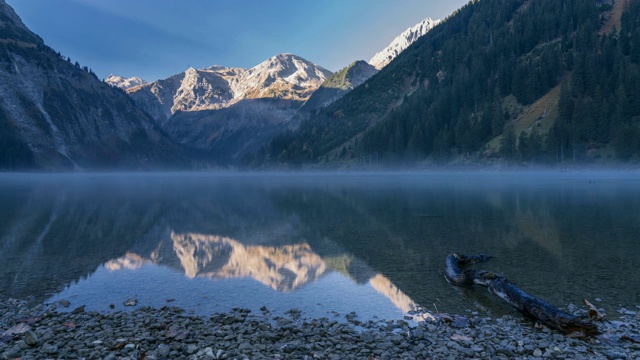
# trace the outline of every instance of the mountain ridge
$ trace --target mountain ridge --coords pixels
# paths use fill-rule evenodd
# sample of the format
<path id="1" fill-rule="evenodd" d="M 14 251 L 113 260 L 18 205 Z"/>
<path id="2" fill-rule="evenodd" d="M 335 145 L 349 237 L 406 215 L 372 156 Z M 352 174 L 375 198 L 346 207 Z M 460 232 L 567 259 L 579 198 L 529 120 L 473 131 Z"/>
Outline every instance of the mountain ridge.
<path id="1" fill-rule="evenodd" d="M 427 18 L 404 31 L 399 35 L 385 48 L 376 54 L 369 60 L 369 64 L 373 65 L 378 71 L 384 67 L 394 59 L 409 46 L 416 41 L 416 40 L 430 31 L 442 21 L 438 19 L 434 20 L 430 18 Z"/>
<path id="2" fill-rule="evenodd" d="M 284 53 L 276 55 L 249 69 L 225 67 L 215 65 L 207 68 L 197 69 L 191 68 L 168 78 L 130 88 L 127 92 L 139 106 L 161 121 L 165 121 L 178 111 L 187 112 L 203 110 L 217 110 L 231 106 L 242 100 L 266 98 L 305 101 L 331 73 L 327 70 L 296 55 Z"/>
<path id="3" fill-rule="evenodd" d="M 129 88 L 127 92 L 136 105 L 151 115 L 162 128 L 177 142 L 209 153 L 213 163 L 227 164 L 236 162 L 246 154 L 255 152 L 288 124 L 296 116 L 296 111 L 332 73 L 325 69 L 296 55 L 284 53 L 274 56 L 249 69 L 225 67 L 216 65 L 200 69 L 190 68 L 169 78 Z"/>

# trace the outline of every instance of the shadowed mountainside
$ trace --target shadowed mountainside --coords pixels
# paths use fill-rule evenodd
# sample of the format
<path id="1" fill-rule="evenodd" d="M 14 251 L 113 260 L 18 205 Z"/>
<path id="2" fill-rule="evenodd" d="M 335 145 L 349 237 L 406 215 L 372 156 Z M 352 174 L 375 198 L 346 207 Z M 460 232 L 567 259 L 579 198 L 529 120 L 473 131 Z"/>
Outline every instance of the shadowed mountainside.
<path id="1" fill-rule="evenodd" d="M 187 165 L 188 161 L 180 146 L 172 142 L 154 121 L 136 107 L 126 94 L 103 83 L 88 68 L 66 61 L 61 55 L 45 45 L 39 37 L 27 29 L 9 5 L 0 0 L 0 169 L 30 168 L 37 167 L 48 169 L 111 168 L 142 168 L 166 166 L 175 166 L 180 162 Z"/>

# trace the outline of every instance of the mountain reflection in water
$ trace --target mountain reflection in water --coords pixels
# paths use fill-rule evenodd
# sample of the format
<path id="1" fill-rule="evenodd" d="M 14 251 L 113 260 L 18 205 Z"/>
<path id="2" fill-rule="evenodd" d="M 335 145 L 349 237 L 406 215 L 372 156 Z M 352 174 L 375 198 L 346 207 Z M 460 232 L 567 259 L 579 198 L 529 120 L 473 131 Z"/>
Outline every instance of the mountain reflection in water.
<path id="1" fill-rule="evenodd" d="M 245 246 L 240 241 L 216 235 L 192 234 L 178 234 L 171 232 L 173 248 L 181 266 L 174 270 L 182 271 L 187 278 L 201 277 L 212 280 L 242 278 L 251 278 L 277 291 L 284 292 L 293 291 L 309 283 L 316 281 L 331 271 L 321 257 L 313 252 L 309 244 L 304 243 L 300 244 L 277 246 Z M 368 281 L 372 288 L 388 299 L 400 310 L 404 313 L 417 309 L 416 303 L 400 290 L 388 279 L 381 274 L 376 274 Z M 172 259 L 158 256 L 158 252 L 154 251 L 147 257 L 128 252 L 124 257 L 108 261 L 104 265 L 109 271 L 126 270 L 137 270 L 146 264 L 164 265 L 178 263 Z M 156 249 L 167 245 L 159 244 Z"/>
<path id="2" fill-rule="evenodd" d="M 449 287 L 442 275 L 443 260 L 449 252 L 490 253 L 496 257 L 480 267 L 502 273 L 529 292 L 561 306 L 587 299 L 601 298 L 600 306 L 610 309 L 640 305 L 640 265 L 638 261 L 640 224 L 640 177 L 636 173 L 523 175 L 506 173 L 461 173 L 333 174 L 29 174 L 0 174 L 0 296 L 24 297 L 32 295 L 40 301 L 68 296 L 76 302 L 106 301 L 99 309 L 107 309 L 110 303 L 121 304 L 127 297 L 139 297 L 141 305 L 164 305 L 167 298 L 176 298 L 175 304 L 211 310 L 243 306 L 315 309 L 317 315 L 337 309 L 383 316 L 398 316 L 419 306 L 454 314 L 468 309 L 494 315 L 512 312 L 481 289 L 461 289 Z"/>
<path id="3" fill-rule="evenodd" d="M 171 238 L 175 255 L 179 260 L 181 269 L 188 278 L 203 277 L 213 280 L 250 277 L 275 290 L 285 292 L 294 290 L 323 276 L 327 270 L 325 263 L 318 255 L 313 252 L 308 244 L 285 245 L 276 247 L 262 246 L 246 246 L 234 239 L 215 235 L 193 234 L 178 234 L 171 232 Z M 125 257 L 109 261 L 104 265 L 111 270 L 116 270 L 122 268 L 135 269 L 147 262 L 164 265 L 165 259 L 159 258 L 152 253 L 147 259 L 137 254 L 128 253 Z M 173 260 L 167 264 L 176 264 Z"/>

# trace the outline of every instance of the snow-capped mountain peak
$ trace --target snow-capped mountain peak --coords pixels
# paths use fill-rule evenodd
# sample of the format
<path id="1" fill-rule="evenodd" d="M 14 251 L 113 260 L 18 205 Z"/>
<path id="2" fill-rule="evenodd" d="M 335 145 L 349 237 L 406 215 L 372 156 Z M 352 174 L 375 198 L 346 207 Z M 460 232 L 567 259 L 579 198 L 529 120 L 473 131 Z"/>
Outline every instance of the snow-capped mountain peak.
<path id="1" fill-rule="evenodd" d="M 406 30 L 392 41 L 387 48 L 384 49 L 373 56 L 369 63 L 379 70 L 388 64 L 404 50 L 419 38 L 424 35 L 441 22 L 441 20 L 433 20 L 430 18 L 426 18 L 425 20 Z"/>
<path id="2" fill-rule="evenodd" d="M 132 88 L 128 92 L 140 106 L 162 122 L 177 112 L 189 112 L 227 108 L 243 100 L 258 99 L 283 99 L 297 101 L 304 101 L 333 73 L 298 56 L 286 53 L 276 55 L 249 69 L 224 67 L 216 65 L 201 69 L 189 68 L 184 72 L 163 80 Z"/>
<path id="3" fill-rule="evenodd" d="M 246 74 L 240 82 L 241 86 L 238 87 L 238 94 L 243 98 L 262 98 L 269 97 L 282 98 L 296 100 L 306 100 L 322 83 L 327 77 L 331 76 L 331 72 L 298 56 L 292 54 L 284 53 L 272 57 L 252 68 L 247 70 Z"/>
<path id="4" fill-rule="evenodd" d="M 114 87 L 117 87 L 126 90 L 132 88 L 136 86 L 147 84 L 148 82 L 138 77 L 125 78 L 123 77 L 111 74 L 103 81 L 106 83 Z"/>
<path id="5" fill-rule="evenodd" d="M 265 61 L 251 69 L 249 71 L 254 73 L 261 72 L 265 72 L 283 78 L 290 78 L 294 75 L 300 75 L 306 77 L 314 77 L 318 78 L 326 75 L 326 71 L 318 66 L 298 56 L 287 53 L 279 54 Z"/>

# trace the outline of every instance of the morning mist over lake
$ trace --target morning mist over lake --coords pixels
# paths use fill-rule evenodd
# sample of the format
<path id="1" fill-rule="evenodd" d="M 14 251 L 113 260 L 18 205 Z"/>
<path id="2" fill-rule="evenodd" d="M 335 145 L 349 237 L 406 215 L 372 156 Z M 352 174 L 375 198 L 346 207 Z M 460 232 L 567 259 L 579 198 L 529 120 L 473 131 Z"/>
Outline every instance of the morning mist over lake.
<path id="1" fill-rule="evenodd" d="M 640 227 L 640 0 L 490 0 L 445 2 L 365 0 L 313 2 L 282 0 L 270 2 L 178 1 L 0 0 L 0 359 L 497 359 L 624 359 L 640 357 L 640 264 L 637 258 Z"/>

